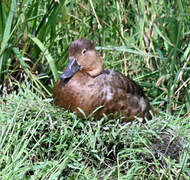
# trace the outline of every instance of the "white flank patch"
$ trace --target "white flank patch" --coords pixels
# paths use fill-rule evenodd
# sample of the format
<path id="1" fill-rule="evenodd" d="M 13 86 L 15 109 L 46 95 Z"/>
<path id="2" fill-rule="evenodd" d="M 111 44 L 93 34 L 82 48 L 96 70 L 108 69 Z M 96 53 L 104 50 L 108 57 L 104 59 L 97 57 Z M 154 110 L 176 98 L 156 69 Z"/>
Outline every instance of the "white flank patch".
<path id="1" fill-rule="evenodd" d="M 113 93 L 111 93 L 111 88 L 109 86 L 107 89 L 107 94 L 106 98 L 108 101 L 113 99 Z"/>
<path id="2" fill-rule="evenodd" d="M 139 104 L 140 104 L 142 112 L 144 112 L 147 106 L 143 97 L 141 97 L 140 100 Z"/>
<path id="3" fill-rule="evenodd" d="M 109 101 L 113 99 L 113 93 L 111 91 L 111 87 L 109 86 L 104 85 L 104 86 L 101 91 L 104 93 L 103 99 L 107 99 L 105 100 Z"/>

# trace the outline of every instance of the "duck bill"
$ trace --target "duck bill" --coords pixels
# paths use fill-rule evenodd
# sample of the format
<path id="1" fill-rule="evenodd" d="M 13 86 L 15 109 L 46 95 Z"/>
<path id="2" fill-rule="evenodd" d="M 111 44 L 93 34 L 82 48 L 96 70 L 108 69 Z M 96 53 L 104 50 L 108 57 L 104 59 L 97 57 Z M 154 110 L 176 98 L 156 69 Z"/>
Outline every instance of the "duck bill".
<path id="1" fill-rule="evenodd" d="M 69 60 L 68 64 L 65 69 L 63 74 L 61 74 L 60 79 L 62 79 L 62 80 L 71 78 L 76 72 L 80 70 L 80 67 L 77 62 L 75 58 L 74 58 L 70 60 Z"/>

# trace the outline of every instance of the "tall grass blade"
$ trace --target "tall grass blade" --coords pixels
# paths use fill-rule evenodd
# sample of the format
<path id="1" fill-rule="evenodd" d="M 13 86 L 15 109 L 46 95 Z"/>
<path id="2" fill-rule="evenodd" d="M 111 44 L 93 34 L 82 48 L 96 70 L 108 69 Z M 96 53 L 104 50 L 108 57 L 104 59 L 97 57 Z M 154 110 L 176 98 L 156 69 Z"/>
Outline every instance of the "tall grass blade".
<path id="1" fill-rule="evenodd" d="M 48 62 L 53 75 L 54 80 L 55 82 L 58 78 L 57 68 L 56 67 L 54 61 L 47 48 L 43 45 L 41 41 L 35 37 L 32 37 L 30 34 L 29 36 L 38 46 L 44 54 L 44 55 L 46 58 Z"/>
<path id="2" fill-rule="evenodd" d="M 8 41 L 10 37 L 11 28 L 12 26 L 13 18 L 16 12 L 17 2 L 18 1 L 15 0 L 11 1 L 11 6 L 8 17 L 6 23 L 5 27 L 2 41 L 1 45 L 0 54 L 3 54 L 0 57 L 0 72 L 2 72 L 2 68 L 4 59 L 4 54 L 1 53 L 5 50 L 5 49 L 7 45 Z M 1 78 L 1 73 L 0 76 Z"/>
<path id="3" fill-rule="evenodd" d="M 43 84 L 36 78 L 28 68 L 22 57 L 20 52 L 18 48 L 13 48 L 13 51 L 18 59 L 22 67 L 25 71 L 28 77 L 30 77 L 35 83 L 38 88 L 41 89 L 41 87 L 47 92 L 50 97 L 51 95 L 51 94 Z M 42 96 L 46 97 L 45 96 L 41 90 Z"/>

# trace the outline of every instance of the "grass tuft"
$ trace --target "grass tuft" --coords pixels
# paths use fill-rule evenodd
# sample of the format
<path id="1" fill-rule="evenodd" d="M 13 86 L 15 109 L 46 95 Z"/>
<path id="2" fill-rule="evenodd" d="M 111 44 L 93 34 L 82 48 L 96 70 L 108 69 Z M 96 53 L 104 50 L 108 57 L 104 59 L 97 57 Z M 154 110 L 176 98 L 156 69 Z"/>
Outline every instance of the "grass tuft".
<path id="1" fill-rule="evenodd" d="M 27 82 L 19 86 L 19 92 L 11 94 L 1 100 L 2 108 L 0 112 L 1 117 L 0 142 L 1 151 L 0 162 L 0 178 L 6 177 L 9 179 L 31 178 L 36 179 L 54 179 L 66 177 L 81 179 L 98 179 L 102 178 L 109 179 L 126 179 L 131 178 L 142 179 L 153 178 L 169 179 L 186 178 L 189 176 L 189 165 L 190 139 L 188 118 L 179 118 L 163 113 L 144 124 L 137 121 L 130 123 L 122 123 L 121 119 L 108 119 L 104 117 L 100 120 L 89 119 L 87 120 L 79 119 L 73 114 L 52 105 L 52 99 L 43 99 L 38 91 Z"/>

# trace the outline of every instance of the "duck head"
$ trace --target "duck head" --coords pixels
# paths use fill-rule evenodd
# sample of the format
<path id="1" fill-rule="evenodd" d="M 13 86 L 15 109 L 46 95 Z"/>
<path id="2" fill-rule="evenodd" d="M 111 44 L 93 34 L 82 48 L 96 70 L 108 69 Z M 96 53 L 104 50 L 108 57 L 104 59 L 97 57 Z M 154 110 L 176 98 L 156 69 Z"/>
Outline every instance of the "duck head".
<path id="1" fill-rule="evenodd" d="M 76 40 L 70 45 L 69 50 L 69 59 L 68 64 L 65 69 L 63 74 L 59 77 L 64 80 L 72 78 L 73 75 L 79 71 L 87 73 L 89 76 L 94 77 L 100 75 L 103 69 L 102 66 L 102 61 L 97 51 L 96 50 L 94 45 L 92 41 L 84 39 L 80 39 Z"/>

